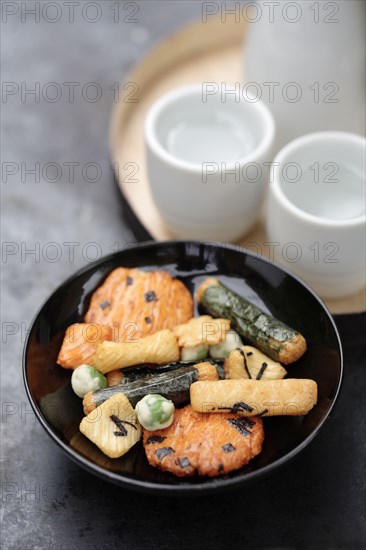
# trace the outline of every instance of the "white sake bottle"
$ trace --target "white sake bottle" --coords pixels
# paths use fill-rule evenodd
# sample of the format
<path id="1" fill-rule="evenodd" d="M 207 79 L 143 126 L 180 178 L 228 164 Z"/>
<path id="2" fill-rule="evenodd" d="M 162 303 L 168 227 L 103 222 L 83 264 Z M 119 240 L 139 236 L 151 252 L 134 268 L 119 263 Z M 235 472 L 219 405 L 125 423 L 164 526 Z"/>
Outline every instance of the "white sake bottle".
<path id="1" fill-rule="evenodd" d="M 277 132 L 275 153 L 286 143 L 302 134 L 325 130 L 341 130 L 365 134 L 365 2 L 361 0 L 314 1 L 310 0 L 293 2 L 282 0 L 274 2 L 262 0 L 246 12 L 248 22 L 246 39 L 244 45 L 244 87 L 267 103 L 275 117 Z"/>

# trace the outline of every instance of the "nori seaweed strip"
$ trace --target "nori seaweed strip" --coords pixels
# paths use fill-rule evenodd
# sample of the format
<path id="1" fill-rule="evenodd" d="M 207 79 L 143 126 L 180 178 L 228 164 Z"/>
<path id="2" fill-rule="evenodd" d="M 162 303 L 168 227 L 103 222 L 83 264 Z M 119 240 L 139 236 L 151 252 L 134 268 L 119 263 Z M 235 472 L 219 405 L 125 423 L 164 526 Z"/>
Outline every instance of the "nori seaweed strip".
<path id="1" fill-rule="evenodd" d="M 189 368 L 198 362 L 174 362 L 165 365 L 147 364 L 138 365 L 130 367 L 123 369 L 122 375 L 123 375 L 121 384 L 129 383 L 134 382 L 138 380 L 142 381 L 144 379 L 168 372 L 173 371 L 179 368 L 185 367 Z"/>
<path id="2" fill-rule="evenodd" d="M 123 376 L 121 384 L 133 382 L 137 380 L 141 380 L 150 376 L 155 376 L 164 372 L 172 371 L 184 367 L 189 368 L 201 362 L 196 360 L 197 361 L 183 361 L 170 363 L 165 365 L 147 364 L 137 365 L 123 369 Z M 216 368 L 220 379 L 225 379 L 224 365 L 222 361 L 218 361 L 208 360 L 208 362 Z"/>
<path id="3" fill-rule="evenodd" d="M 198 370 L 191 365 L 187 365 L 167 372 L 163 372 L 159 374 L 148 376 L 144 378 L 138 378 L 131 382 L 127 382 L 112 386 L 92 392 L 92 399 L 96 406 L 100 405 L 109 398 L 118 393 L 122 392 L 129 400 L 132 406 L 135 407 L 138 401 L 148 394 L 159 394 L 173 401 L 176 406 L 181 406 L 189 403 L 189 390 L 192 383 L 198 380 L 199 375 Z"/>
<path id="4" fill-rule="evenodd" d="M 170 454 L 175 453 L 175 451 L 173 448 L 169 447 L 164 447 L 166 448 L 161 448 L 157 449 L 155 453 L 157 457 L 161 460 L 166 456 Z"/>
<path id="5" fill-rule="evenodd" d="M 245 354 L 243 350 L 239 347 L 235 349 L 241 354 L 243 358 L 244 368 L 247 374 L 249 379 L 252 379 L 248 366 Z"/>
<path id="6" fill-rule="evenodd" d="M 268 366 L 266 362 L 263 362 L 261 368 L 258 373 L 256 379 L 256 380 L 260 380 L 261 379 L 263 374 L 267 367 Z"/>
<path id="7" fill-rule="evenodd" d="M 117 417 L 115 415 L 111 415 L 110 418 L 115 425 L 119 428 L 119 431 L 114 431 L 114 435 L 117 436 L 127 436 L 128 434 L 127 430 L 126 429 L 123 425 L 121 420 Z"/>
<path id="8" fill-rule="evenodd" d="M 137 426 L 134 424 L 126 420 L 121 420 L 122 423 L 127 424 L 134 428 L 136 430 L 137 430 Z"/>
<path id="9" fill-rule="evenodd" d="M 251 434 L 251 429 L 255 424 L 255 422 L 250 420 L 246 418 L 234 418 L 232 419 L 228 419 L 228 421 L 232 426 L 238 430 L 241 435 L 245 435 L 246 436 Z"/>
<path id="10" fill-rule="evenodd" d="M 235 449 L 235 447 L 230 443 L 228 443 L 224 445 L 223 444 L 222 448 L 224 452 L 229 453 L 234 451 Z"/>
<path id="11" fill-rule="evenodd" d="M 235 403 L 232 408 L 232 412 L 236 412 L 246 410 L 244 411 L 250 412 L 254 411 L 253 410 L 253 408 L 244 402 L 237 402 L 239 403 Z"/>
<path id="12" fill-rule="evenodd" d="M 157 301 L 157 296 L 155 292 L 155 291 L 151 290 L 153 291 L 149 291 L 144 294 L 144 297 L 147 303 L 148 302 Z"/>
<path id="13" fill-rule="evenodd" d="M 217 410 L 228 410 L 233 413 L 241 412 L 243 411 L 252 412 L 253 408 L 245 403 L 243 402 L 237 402 L 239 403 L 235 403 L 232 407 L 218 407 Z M 212 409 L 210 410 L 214 410 L 216 409 Z"/>
<path id="14" fill-rule="evenodd" d="M 212 285 L 205 288 L 200 299 L 200 302 L 205 310 L 213 316 L 231 320 L 231 326 L 235 330 L 244 338 L 274 360 L 278 361 L 280 352 L 287 343 L 291 341 L 300 333 L 272 316 L 264 312 L 254 304 L 249 302 L 243 297 L 239 295 L 220 283 L 219 285 Z"/>
<path id="15" fill-rule="evenodd" d="M 166 439 L 166 436 L 152 435 L 147 439 L 146 444 L 150 444 L 161 443 Z"/>
<path id="16" fill-rule="evenodd" d="M 126 420 L 122 420 L 117 417 L 118 416 L 112 415 L 110 417 L 112 421 L 116 424 L 121 431 L 121 432 L 126 431 L 126 433 L 123 433 L 123 435 L 127 435 L 127 431 L 126 428 L 124 428 L 123 424 L 126 424 L 132 427 L 136 430 L 137 430 L 137 426 L 134 424 Z M 119 434 L 117 435 L 122 435 L 120 434 Z"/>

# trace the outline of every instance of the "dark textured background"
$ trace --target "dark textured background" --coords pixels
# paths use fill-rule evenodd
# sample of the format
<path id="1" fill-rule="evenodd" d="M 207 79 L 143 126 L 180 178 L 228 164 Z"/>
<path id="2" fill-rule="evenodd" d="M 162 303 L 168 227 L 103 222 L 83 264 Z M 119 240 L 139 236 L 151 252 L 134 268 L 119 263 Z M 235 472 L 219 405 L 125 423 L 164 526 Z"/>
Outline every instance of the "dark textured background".
<path id="1" fill-rule="evenodd" d="M 14 255 L 4 254 L 2 260 L 2 449 L 2 543 L 5 550 L 141 549 L 210 548 L 262 548 L 357 549 L 366 547 L 364 506 L 365 496 L 365 346 L 362 336 L 366 318 L 355 316 L 337 319 L 345 347 L 345 378 L 340 400 L 333 416 L 313 443 L 294 461 L 260 482 L 228 494 L 198 498 L 171 499 L 128 492 L 96 479 L 69 461 L 51 441 L 36 421 L 25 396 L 21 374 L 21 354 L 26 331 L 35 312 L 53 289 L 66 277 L 95 257 L 120 248 L 140 237 L 128 228 L 131 223 L 114 183 L 109 161 L 107 143 L 108 119 L 113 102 L 111 87 L 153 44 L 176 28 L 200 15 L 202 3 L 188 1 L 174 2 L 152 1 L 138 2 L 137 24 L 121 21 L 131 11 L 127 2 L 120 2 L 121 22 L 115 24 L 110 7 L 117 2 L 96 2 L 102 9 L 102 18 L 95 25 L 82 19 L 81 10 L 84 0 L 76 10 L 74 24 L 68 21 L 66 8 L 62 5 L 62 18 L 58 23 L 36 22 L 30 14 L 23 23 L 19 12 L 2 23 L 2 80 L 30 89 L 39 81 L 41 91 L 48 82 L 99 83 L 103 92 L 101 100 L 92 104 L 82 98 L 77 90 L 75 102 L 70 104 L 66 92 L 55 104 L 16 93 L 3 102 L 3 134 L 2 161 L 15 163 L 19 173 L 2 180 L 2 201 L 7 201 L 2 216 L 2 238 Z M 29 173 L 22 182 L 21 163 L 28 169 L 38 161 L 42 169 L 47 162 L 58 162 L 63 169 L 60 181 L 51 183 L 52 174 L 38 181 Z M 93 184 L 82 176 L 81 167 L 90 162 L 99 163 L 102 173 L 101 179 Z M 65 162 L 79 162 L 74 183 L 69 180 Z M 53 262 L 55 250 L 48 243 L 57 243 L 62 256 Z M 76 243 L 74 257 L 69 257 L 70 242 Z M 13 6 L 21 8 L 21 2 L 8 2 Z"/>

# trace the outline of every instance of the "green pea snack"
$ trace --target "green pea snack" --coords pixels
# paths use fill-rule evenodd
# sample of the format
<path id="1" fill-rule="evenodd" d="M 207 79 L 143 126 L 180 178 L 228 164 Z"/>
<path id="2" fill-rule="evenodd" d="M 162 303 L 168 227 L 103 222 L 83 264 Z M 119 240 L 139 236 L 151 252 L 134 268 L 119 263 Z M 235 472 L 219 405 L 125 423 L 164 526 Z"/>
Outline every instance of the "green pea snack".
<path id="1" fill-rule="evenodd" d="M 181 361 L 201 361 L 207 358 L 209 349 L 208 345 L 201 344 L 203 345 L 198 345 L 194 347 L 189 348 L 187 347 L 183 347 L 181 351 Z"/>
<path id="2" fill-rule="evenodd" d="M 98 370 L 91 366 L 86 364 L 82 364 L 74 370 L 71 378 L 71 382 L 72 388 L 75 393 L 78 397 L 82 398 L 90 391 L 106 388 L 107 386 L 107 381 L 104 375 L 99 372 Z"/>
<path id="3" fill-rule="evenodd" d="M 231 330 L 226 333 L 226 337 L 225 341 L 210 346 L 210 356 L 214 359 L 224 359 L 228 358 L 231 352 L 242 345 L 243 343 L 240 337 L 236 332 Z"/>
<path id="4" fill-rule="evenodd" d="M 158 394 L 148 394 L 137 403 L 135 410 L 140 424 L 147 430 L 152 431 L 169 427 L 172 423 L 174 418 L 174 406 L 173 402 Z"/>

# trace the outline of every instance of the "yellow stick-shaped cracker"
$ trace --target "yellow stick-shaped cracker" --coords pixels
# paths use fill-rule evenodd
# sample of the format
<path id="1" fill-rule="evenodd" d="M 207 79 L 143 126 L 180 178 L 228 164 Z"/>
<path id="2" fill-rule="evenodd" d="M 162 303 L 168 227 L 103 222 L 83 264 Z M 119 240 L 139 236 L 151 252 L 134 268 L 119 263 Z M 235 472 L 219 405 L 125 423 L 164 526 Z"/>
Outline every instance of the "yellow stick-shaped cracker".
<path id="1" fill-rule="evenodd" d="M 150 363 L 163 364 L 179 360 L 179 348 L 177 338 L 173 332 L 169 330 L 163 330 L 149 336 L 142 338 L 137 342 L 130 342 L 119 343 L 111 342 L 104 342 L 98 345 L 94 359 L 94 365 L 101 373 L 106 373 L 116 369 L 122 369 L 131 366 L 146 363 Z"/>
<path id="2" fill-rule="evenodd" d="M 248 379 L 250 378 L 254 380 L 272 380 L 281 379 L 285 377 L 287 373 L 280 363 L 275 361 L 261 352 L 261 351 L 251 346 L 242 346 L 232 351 L 225 362 L 225 368 L 226 378 L 231 379 Z"/>
<path id="3" fill-rule="evenodd" d="M 315 381 L 307 379 L 255 380 L 237 379 L 239 380 L 200 381 L 193 383 L 190 388 L 190 396 L 192 408 L 198 412 L 238 412 L 246 416 L 254 416 L 259 415 L 266 416 L 289 415 L 293 416 L 307 414 L 317 402 L 317 385 Z"/>

